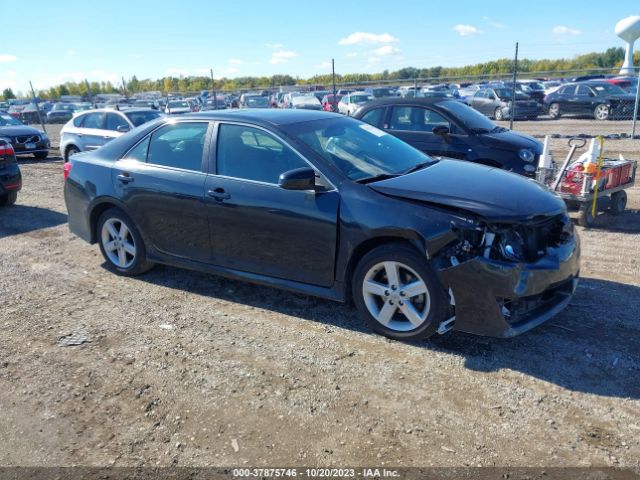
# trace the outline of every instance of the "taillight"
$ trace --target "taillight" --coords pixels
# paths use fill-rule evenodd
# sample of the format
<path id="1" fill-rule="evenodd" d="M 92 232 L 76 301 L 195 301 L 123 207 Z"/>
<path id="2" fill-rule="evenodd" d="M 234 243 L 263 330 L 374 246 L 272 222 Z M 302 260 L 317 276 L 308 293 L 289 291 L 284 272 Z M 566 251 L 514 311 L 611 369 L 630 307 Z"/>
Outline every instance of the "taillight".
<path id="1" fill-rule="evenodd" d="M 15 154 L 15 152 L 11 144 L 7 143 L 3 143 L 5 144 L 0 144 L 0 155 L 4 156 L 5 155 L 11 155 L 11 156 Z"/>
<path id="2" fill-rule="evenodd" d="M 72 169 L 72 163 L 69 161 L 65 163 L 63 167 L 63 175 L 65 180 L 67 179 Z"/>

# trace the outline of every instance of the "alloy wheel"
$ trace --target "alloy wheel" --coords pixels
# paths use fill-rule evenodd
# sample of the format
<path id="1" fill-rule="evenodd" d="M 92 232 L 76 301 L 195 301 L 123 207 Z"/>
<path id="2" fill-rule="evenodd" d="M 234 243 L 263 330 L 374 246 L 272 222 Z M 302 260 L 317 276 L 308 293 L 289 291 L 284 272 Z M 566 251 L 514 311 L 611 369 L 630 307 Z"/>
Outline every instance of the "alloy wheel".
<path id="1" fill-rule="evenodd" d="M 595 118 L 598 120 L 607 120 L 609 116 L 609 109 L 607 105 L 605 105 L 601 104 L 596 107 L 595 112 Z"/>
<path id="2" fill-rule="evenodd" d="M 419 327 L 426 321 L 431 309 L 431 299 L 427 285 L 417 272 L 406 265 L 392 261 L 386 261 L 377 264 L 370 268 L 363 280 L 362 291 L 364 302 L 370 314 L 375 320 L 388 329 L 399 332 L 411 331 Z"/>
<path id="3" fill-rule="evenodd" d="M 128 268 L 134 263 L 136 256 L 136 247 L 135 240 L 128 226 L 121 220 L 117 218 L 111 218 L 104 222 L 101 233 L 101 240 L 104 251 L 108 259 L 116 266 L 124 269 Z"/>

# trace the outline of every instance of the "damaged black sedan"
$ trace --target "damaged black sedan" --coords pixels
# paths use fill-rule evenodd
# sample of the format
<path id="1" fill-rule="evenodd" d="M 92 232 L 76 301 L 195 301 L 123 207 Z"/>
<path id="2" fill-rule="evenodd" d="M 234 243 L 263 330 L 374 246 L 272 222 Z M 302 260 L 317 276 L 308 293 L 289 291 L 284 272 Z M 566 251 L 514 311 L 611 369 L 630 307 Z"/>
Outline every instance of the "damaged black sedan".
<path id="1" fill-rule="evenodd" d="M 484 335 L 508 338 L 533 328 L 561 311 L 570 302 L 579 275 L 579 242 L 562 201 L 544 187 L 532 181 L 498 169 L 452 160 L 434 160 L 398 139 L 370 125 L 332 113 L 288 110 L 248 110 L 232 112 L 213 112 L 163 119 L 136 129 L 96 151 L 75 155 L 65 169 L 65 194 L 70 230 L 89 242 L 98 243 L 108 265 L 118 274 L 139 275 L 159 263 L 195 269 L 340 301 L 352 299 L 365 322 L 376 331 L 394 339 L 417 339 L 454 329 Z"/>

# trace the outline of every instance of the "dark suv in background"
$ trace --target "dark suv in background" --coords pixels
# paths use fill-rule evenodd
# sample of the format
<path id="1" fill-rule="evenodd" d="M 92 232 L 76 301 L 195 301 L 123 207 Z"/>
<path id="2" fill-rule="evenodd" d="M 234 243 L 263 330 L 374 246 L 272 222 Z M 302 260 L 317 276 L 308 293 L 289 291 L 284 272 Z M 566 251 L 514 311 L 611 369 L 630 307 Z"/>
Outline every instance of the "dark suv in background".
<path id="1" fill-rule="evenodd" d="M 11 144 L 5 139 L 0 138 L 0 207 L 13 205 L 16 201 L 18 192 L 21 188 L 22 184 L 21 173 L 17 163 L 14 150 Z"/>
<path id="2" fill-rule="evenodd" d="M 597 120 L 632 118 L 635 102 L 635 96 L 626 92 L 621 88 L 608 82 L 595 80 L 585 82 L 566 84 L 545 97 L 545 107 L 552 118 L 556 119 L 566 114 L 592 116 Z"/>

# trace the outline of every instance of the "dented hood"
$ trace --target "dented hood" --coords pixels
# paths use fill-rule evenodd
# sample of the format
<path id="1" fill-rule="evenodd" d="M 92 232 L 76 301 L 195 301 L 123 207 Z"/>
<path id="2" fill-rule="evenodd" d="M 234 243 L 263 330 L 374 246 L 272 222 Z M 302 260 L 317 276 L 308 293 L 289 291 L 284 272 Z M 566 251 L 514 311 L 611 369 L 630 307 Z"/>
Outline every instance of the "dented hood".
<path id="1" fill-rule="evenodd" d="M 512 221 L 525 221 L 536 217 L 554 215 L 564 212 L 566 208 L 564 202 L 545 187 L 532 180 L 497 168 L 489 167 L 469 162 L 444 159 L 428 167 L 413 173 L 368 184 L 371 188 L 380 193 L 391 196 L 430 203 L 471 212 L 493 222 Z"/>

